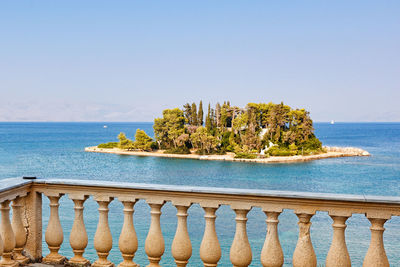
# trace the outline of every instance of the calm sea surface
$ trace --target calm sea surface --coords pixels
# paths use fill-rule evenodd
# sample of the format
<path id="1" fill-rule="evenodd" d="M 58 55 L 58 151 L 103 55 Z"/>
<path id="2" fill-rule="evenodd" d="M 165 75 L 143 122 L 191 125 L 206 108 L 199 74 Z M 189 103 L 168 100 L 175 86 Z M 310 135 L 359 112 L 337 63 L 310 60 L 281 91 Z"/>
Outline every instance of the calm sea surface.
<path id="1" fill-rule="evenodd" d="M 324 145 L 339 146 L 353 146 L 365 149 L 371 153 L 372 157 L 361 157 L 328 159 L 304 163 L 282 164 L 264 164 L 141 157 L 91 153 L 84 153 L 84 147 L 110 141 L 117 141 L 116 137 L 121 131 L 132 137 L 138 127 L 152 134 L 152 123 L 147 123 L 0 123 L 0 178 L 5 178 L 29 175 L 41 177 L 90 179 L 114 181 L 203 186 L 247 188 L 278 190 L 394 196 L 400 196 L 400 123 L 337 123 L 333 125 L 322 123 L 315 123 L 316 133 Z M 348 220 L 347 242 L 353 266 L 360 266 L 369 244 L 369 221 L 362 215 L 355 215 Z M 319 264 L 323 264 L 330 245 L 332 233 L 330 216 L 322 212 L 313 217 L 311 235 Z M 231 266 L 229 259 L 229 250 L 234 234 L 234 212 L 224 205 L 217 212 L 217 231 L 221 244 L 223 254 L 219 266 Z M 279 233 L 285 256 L 285 266 L 291 266 L 291 257 L 297 241 L 297 218 L 292 211 L 286 211 L 280 216 Z M 253 251 L 253 266 L 260 266 L 259 257 L 265 236 L 265 215 L 258 209 L 254 209 L 249 213 L 248 232 Z M 189 211 L 189 230 L 193 246 L 193 255 L 188 266 L 202 266 L 198 251 L 204 229 L 203 210 L 197 205 L 193 205 Z M 139 248 L 134 260 L 143 267 L 148 263 L 144 250 L 144 242 L 150 222 L 149 207 L 141 200 L 137 205 L 134 218 L 139 240 Z M 400 219 L 394 218 L 386 223 L 385 240 L 385 248 L 392 266 L 400 266 Z M 175 208 L 168 203 L 163 207 L 162 226 L 166 244 L 166 250 L 161 262 L 162 266 L 175 266 L 170 252 L 170 247 L 176 227 Z M 118 238 L 122 224 L 122 204 L 115 200 L 110 204 L 110 223 L 115 245 L 109 258 L 117 264 L 121 259 L 117 244 Z M 98 216 L 96 203 L 91 199 L 85 203 L 85 218 L 89 239 L 89 243 L 85 256 L 91 260 L 96 258 L 93 242 Z M 73 254 L 68 243 L 69 234 L 73 221 L 73 204 L 66 196 L 61 199 L 60 214 L 65 236 L 62 253 L 69 257 Z M 44 200 L 44 226 L 47 225 L 48 211 L 48 201 Z M 103 128 L 104 124 L 109 128 Z"/>

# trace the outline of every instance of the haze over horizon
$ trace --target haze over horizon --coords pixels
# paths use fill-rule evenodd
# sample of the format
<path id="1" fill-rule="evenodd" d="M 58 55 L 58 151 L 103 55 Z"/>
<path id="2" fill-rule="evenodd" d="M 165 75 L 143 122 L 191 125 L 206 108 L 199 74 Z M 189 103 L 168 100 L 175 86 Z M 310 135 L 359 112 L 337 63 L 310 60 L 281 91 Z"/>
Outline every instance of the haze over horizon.
<path id="1" fill-rule="evenodd" d="M 400 121 L 400 15 L 400 1 L 351 1 L 286 3 L 265 1 L 203 1 L 199 2 L 175 1 L 138 2 L 134 1 L 0 1 L 0 30 L 2 38 L 0 45 L 0 121 L 153 121 L 166 108 L 182 107 L 186 102 L 198 102 L 202 99 L 204 105 L 228 100 L 234 105 L 243 107 L 249 102 L 283 102 L 295 108 L 306 108 L 314 121 L 364 122 L 369 121 L 387 122 Z"/>

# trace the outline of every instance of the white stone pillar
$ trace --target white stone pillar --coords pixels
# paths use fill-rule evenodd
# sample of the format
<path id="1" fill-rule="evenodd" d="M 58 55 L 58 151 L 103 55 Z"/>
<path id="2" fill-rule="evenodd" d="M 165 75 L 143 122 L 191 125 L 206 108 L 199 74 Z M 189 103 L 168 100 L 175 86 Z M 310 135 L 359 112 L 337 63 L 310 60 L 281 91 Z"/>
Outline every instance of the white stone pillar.
<path id="1" fill-rule="evenodd" d="M 348 215 L 344 216 L 334 215 L 330 215 L 333 221 L 332 228 L 333 226 L 333 237 L 331 245 L 326 260 L 326 267 L 351 267 L 351 262 L 350 257 L 348 252 L 345 240 L 345 236 L 346 222 L 349 217 Z"/>
<path id="2" fill-rule="evenodd" d="M 191 204 L 187 203 L 185 204 L 174 204 L 177 209 L 177 227 L 174 239 L 171 248 L 171 252 L 175 260 L 177 267 L 185 267 L 187 264 L 192 254 L 192 247 L 187 227 L 187 218 L 188 214 L 187 211 Z"/>
<path id="3" fill-rule="evenodd" d="M 163 254 L 164 254 L 165 248 L 164 240 L 161 229 L 160 220 L 161 213 L 161 209 L 164 204 L 164 201 L 158 201 L 148 200 L 147 202 L 151 208 L 151 223 L 147 237 L 145 243 L 145 250 L 148 257 L 150 263 L 149 263 L 148 267 L 160 267 L 159 263 Z"/>
<path id="4" fill-rule="evenodd" d="M 215 227 L 215 223 L 216 217 L 215 213 L 219 206 L 219 205 L 212 206 L 206 205 L 202 205 L 205 212 L 205 228 L 203 237 L 200 248 L 200 256 L 203 263 L 205 267 L 216 267 L 221 257 L 221 248 L 218 239 Z"/>
<path id="5" fill-rule="evenodd" d="M 123 225 L 119 239 L 119 247 L 124 261 L 119 264 L 119 267 L 139 267 L 133 260 L 133 259 L 138 248 L 138 241 L 133 221 L 134 206 L 136 202 L 136 199 L 132 197 L 119 197 L 118 199 L 121 201 L 124 207 L 123 211 L 124 213 L 124 221 Z"/>
<path id="6" fill-rule="evenodd" d="M 293 267 L 317 267 L 317 261 L 315 253 L 312 244 L 310 234 L 310 230 L 311 224 L 310 219 L 315 214 L 305 213 L 299 213 L 295 212 L 299 219 L 298 226 L 299 224 L 299 236 L 298 240 L 293 256 Z"/>
<path id="7" fill-rule="evenodd" d="M 88 237 L 85 226 L 84 221 L 83 213 L 84 209 L 84 202 L 87 200 L 88 196 L 83 194 L 69 194 L 69 198 L 74 201 L 74 206 L 75 216 L 74 221 L 70 235 L 70 245 L 73 251 L 74 255 L 68 262 L 69 265 L 74 265 L 81 266 L 90 265 L 90 261 L 83 257 L 83 254 L 87 246 L 88 242 Z"/>
<path id="8" fill-rule="evenodd" d="M 251 264 L 252 258 L 252 253 L 249 241 L 248 239 L 246 226 L 247 222 L 247 214 L 250 210 L 250 208 L 244 209 L 237 209 L 233 208 L 236 214 L 236 229 L 234 239 L 230 251 L 230 259 L 234 267 L 246 267 Z"/>
<path id="9" fill-rule="evenodd" d="M 42 260 L 44 263 L 55 264 L 62 264 L 65 262 L 66 258 L 58 253 L 59 250 L 63 242 L 63 230 L 60 222 L 59 215 L 59 200 L 63 194 L 52 192 L 46 192 L 45 195 L 49 198 L 50 202 L 50 216 L 48 224 L 45 235 L 45 240 L 48 246 L 50 253 Z"/>
<path id="10" fill-rule="evenodd" d="M 371 238 L 369 247 L 363 263 L 363 267 L 390 267 L 389 262 L 385 251 L 383 239 L 383 233 L 385 229 L 383 224 L 391 217 L 390 215 L 386 216 L 371 216 L 367 213 L 367 217 L 371 224 L 370 230 L 371 232 Z"/>
<path id="11" fill-rule="evenodd" d="M 9 208 L 10 200 L 6 200 L 2 202 L 0 207 L 1 213 L 1 222 L 0 231 L 3 243 L 2 257 L 0 261 L 0 266 L 4 267 L 8 266 L 9 267 L 16 267 L 20 264 L 12 258 L 12 255 L 16 244 L 15 237 L 13 230 L 11 225 L 9 211 L 10 213 L 10 206 Z"/>
<path id="12" fill-rule="evenodd" d="M 15 236 L 15 240 L 16 242 L 13 255 L 14 260 L 15 260 L 21 264 L 26 264 L 29 262 L 29 258 L 23 255 L 22 253 L 26 244 L 27 240 L 27 233 L 23 223 L 22 217 L 23 207 L 23 200 L 25 200 L 21 197 L 17 197 L 17 198 L 13 200 L 12 207 L 13 212 L 12 221 L 12 226 Z"/>
<path id="13" fill-rule="evenodd" d="M 112 248 L 112 237 L 108 221 L 108 214 L 109 210 L 108 207 L 109 203 L 114 199 L 108 196 L 97 195 L 94 199 L 98 202 L 99 208 L 98 207 L 99 215 L 99 219 L 94 239 L 94 246 L 97 252 L 98 258 L 92 265 L 92 267 L 111 267 L 115 265 L 107 259 L 109 253 Z"/>
<path id="14" fill-rule="evenodd" d="M 261 253 L 261 262 L 264 267 L 281 267 L 284 262 L 284 257 L 282 248 L 279 240 L 278 231 L 278 225 L 279 221 L 278 218 L 281 212 L 263 210 L 267 217 L 266 221 L 267 225 L 267 233 L 265 241 Z"/>

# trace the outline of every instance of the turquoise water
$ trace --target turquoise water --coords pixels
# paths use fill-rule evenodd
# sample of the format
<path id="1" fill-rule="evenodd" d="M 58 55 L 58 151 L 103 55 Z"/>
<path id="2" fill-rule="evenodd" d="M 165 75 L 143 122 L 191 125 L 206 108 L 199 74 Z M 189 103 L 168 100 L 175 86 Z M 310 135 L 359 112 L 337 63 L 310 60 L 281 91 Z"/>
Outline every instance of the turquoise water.
<path id="1" fill-rule="evenodd" d="M 263 164 L 157 158 L 88 153 L 83 152 L 84 147 L 115 140 L 120 130 L 132 137 L 138 127 L 152 133 L 152 124 L 150 123 L 0 123 L 0 178 L 4 178 L 28 175 L 47 177 L 89 179 L 183 185 L 228 187 L 299 191 L 399 196 L 400 164 L 400 123 L 337 123 L 333 125 L 322 123 L 315 123 L 316 134 L 325 145 L 348 146 L 360 147 L 370 152 L 372 157 L 362 157 L 329 159 L 304 163 L 282 164 Z M 369 221 L 362 215 L 355 215 L 348 220 L 347 242 L 352 260 L 353 266 L 361 266 L 369 241 Z M 311 234 L 319 264 L 323 264 L 331 239 L 331 220 L 326 213 L 319 213 L 311 219 L 313 223 Z M 220 266 L 232 266 L 229 262 L 229 249 L 234 233 L 234 212 L 224 205 L 217 212 L 217 230 L 223 253 Z M 285 256 L 285 264 L 291 267 L 291 257 L 297 241 L 297 219 L 292 211 L 286 211 L 280 216 L 279 233 Z M 260 266 L 259 256 L 265 235 L 265 217 L 259 209 L 254 209 L 249 213 L 248 230 L 253 252 L 253 266 Z M 193 246 L 193 255 L 188 266 L 201 266 L 198 249 L 204 229 L 203 212 L 197 204 L 189 209 L 189 230 Z M 144 242 L 150 222 L 149 209 L 141 200 L 137 205 L 134 220 L 139 239 L 139 249 L 134 260 L 142 265 L 148 264 L 144 250 Z M 166 250 L 162 262 L 162 266 L 174 266 L 170 251 L 170 247 L 176 227 L 175 208 L 168 203 L 163 207 L 162 226 L 166 244 Z M 385 246 L 391 265 L 400 266 L 398 251 L 400 219 L 394 218 L 386 223 Z M 114 200 L 110 206 L 110 223 L 115 245 L 109 259 L 117 263 L 121 260 L 117 245 L 118 238 L 122 224 L 122 204 Z M 92 260 L 96 258 L 92 243 L 97 223 L 97 204 L 92 200 L 88 200 L 85 205 L 85 219 L 89 237 L 89 245 L 85 256 Z M 60 214 L 65 236 L 62 252 L 68 256 L 72 255 L 68 240 L 73 211 L 71 201 L 64 197 L 61 202 Z M 48 203 L 45 199 L 44 208 L 44 225 L 47 225 Z M 103 128 L 103 124 L 107 124 L 109 128 Z"/>

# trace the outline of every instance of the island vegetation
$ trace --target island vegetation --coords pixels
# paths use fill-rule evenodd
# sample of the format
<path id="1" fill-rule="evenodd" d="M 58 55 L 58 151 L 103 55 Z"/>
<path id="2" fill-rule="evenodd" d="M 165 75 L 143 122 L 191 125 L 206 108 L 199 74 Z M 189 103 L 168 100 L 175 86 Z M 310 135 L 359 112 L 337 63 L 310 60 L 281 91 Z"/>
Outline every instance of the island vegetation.
<path id="1" fill-rule="evenodd" d="M 277 104 L 271 103 L 249 103 L 243 108 L 231 105 L 229 101 L 222 104 L 217 103 L 214 108 L 208 103 L 206 116 L 204 114 L 202 100 L 199 105 L 186 103 L 182 109 L 178 108 L 164 110 L 161 118 L 154 119 L 154 139 L 140 129 L 137 130 L 133 141 L 127 138 L 123 132 L 118 135 L 119 142 L 112 142 L 99 145 L 98 148 L 117 148 L 125 150 L 151 151 L 162 150 L 166 153 L 175 154 L 197 154 L 204 155 L 234 153 L 236 158 L 245 158 L 250 159 L 277 156 L 314 155 L 325 151 L 321 143 L 315 135 L 312 121 L 309 112 L 304 109 L 294 109 L 282 103 Z"/>

